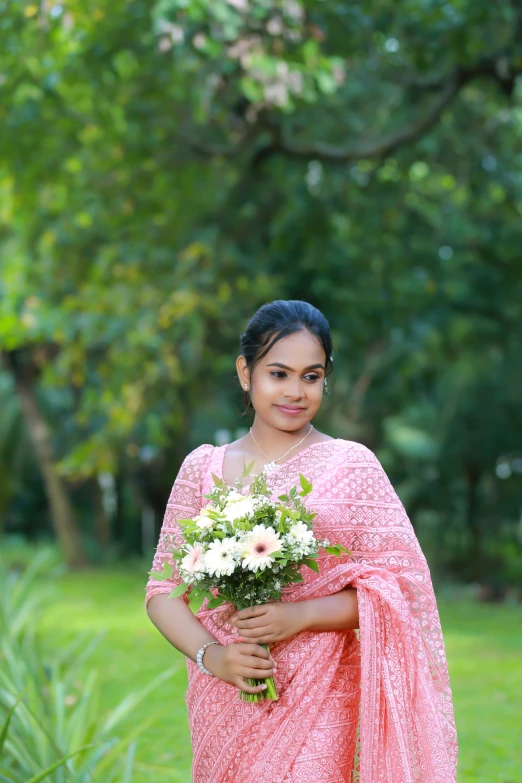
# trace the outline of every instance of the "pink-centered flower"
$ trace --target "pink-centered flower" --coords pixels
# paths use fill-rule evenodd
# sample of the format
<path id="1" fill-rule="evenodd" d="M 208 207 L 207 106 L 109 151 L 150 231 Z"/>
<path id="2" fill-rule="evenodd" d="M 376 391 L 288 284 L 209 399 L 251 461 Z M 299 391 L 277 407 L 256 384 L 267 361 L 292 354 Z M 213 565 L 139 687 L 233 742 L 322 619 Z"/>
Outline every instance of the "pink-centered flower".
<path id="1" fill-rule="evenodd" d="M 243 543 L 242 560 L 243 568 L 247 568 L 252 571 L 263 570 L 273 562 L 273 558 L 269 556 L 282 548 L 278 533 L 271 527 L 266 528 L 261 525 L 256 525 Z"/>
<path id="2" fill-rule="evenodd" d="M 194 545 L 186 544 L 187 553 L 183 558 L 181 562 L 181 568 L 191 574 L 202 574 L 205 570 L 204 551 L 201 545 L 197 544 Z"/>

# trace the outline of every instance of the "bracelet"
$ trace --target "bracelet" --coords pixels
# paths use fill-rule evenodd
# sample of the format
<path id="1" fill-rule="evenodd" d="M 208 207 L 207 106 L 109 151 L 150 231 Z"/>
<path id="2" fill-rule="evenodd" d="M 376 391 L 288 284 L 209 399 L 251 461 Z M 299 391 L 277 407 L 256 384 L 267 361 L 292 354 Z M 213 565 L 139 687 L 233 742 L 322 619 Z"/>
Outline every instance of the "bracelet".
<path id="1" fill-rule="evenodd" d="M 200 649 L 197 653 L 196 658 L 196 662 L 198 666 L 202 672 L 208 675 L 215 676 L 203 665 L 203 657 L 206 650 L 209 646 L 216 644 L 220 644 L 220 642 L 216 640 L 207 643 L 203 646 Z"/>

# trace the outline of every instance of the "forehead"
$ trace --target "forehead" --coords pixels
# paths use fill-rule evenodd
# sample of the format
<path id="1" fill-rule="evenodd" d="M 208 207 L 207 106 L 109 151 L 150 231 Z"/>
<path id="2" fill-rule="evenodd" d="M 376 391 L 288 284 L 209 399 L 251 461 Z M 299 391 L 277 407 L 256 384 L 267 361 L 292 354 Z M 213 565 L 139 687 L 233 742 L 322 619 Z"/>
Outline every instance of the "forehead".
<path id="1" fill-rule="evenodd" d="M 280 362 L 292 367 L 307 366 L 316 363 L 324 364 L 325 360 L 325 352 L 318 338 L 307 330 L 302 330 L 283 338 L 276 342 L 261 361 L 265 365 L 274 362 Z"/>

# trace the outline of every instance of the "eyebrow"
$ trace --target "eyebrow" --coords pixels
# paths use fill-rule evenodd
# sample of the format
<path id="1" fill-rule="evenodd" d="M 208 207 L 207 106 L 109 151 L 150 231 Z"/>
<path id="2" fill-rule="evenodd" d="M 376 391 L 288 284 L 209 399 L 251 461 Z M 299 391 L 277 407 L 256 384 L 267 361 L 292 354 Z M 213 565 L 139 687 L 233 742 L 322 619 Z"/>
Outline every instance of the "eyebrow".
<path id="1" fill-rule="evenodd" d="M 326 368 L 321 363 L 317 363 L 304 368 L 304 371 L 319 368 L 324 370 Z M 275 362 L 277 363 L 273 363 L 266 365 L 268 367 L 275 366 L 288 370 L 293 371 L 293 369 L 281 363 Z"/>

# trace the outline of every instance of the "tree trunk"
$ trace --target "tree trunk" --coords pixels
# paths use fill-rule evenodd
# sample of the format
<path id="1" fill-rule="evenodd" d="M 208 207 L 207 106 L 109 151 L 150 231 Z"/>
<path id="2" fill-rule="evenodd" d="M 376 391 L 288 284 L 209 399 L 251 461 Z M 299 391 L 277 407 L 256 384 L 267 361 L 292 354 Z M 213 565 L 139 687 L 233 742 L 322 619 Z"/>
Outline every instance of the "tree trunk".
<path id="1" fill-rule="evenodd" d="M 111 535 L 111 527 L 110 520 L 104 505 L 101 487 L 97 478 L 93 478 L 89 483 L 89 489 L 91 490 L 94 509 L 95 529 L 95 536 L 100 552 L 102 560 L 105 556 L 110 543 Z"/>
<path id="2" fill-rule="evenodd" d="M 18 396 L 28 428 L 29 434 L 34 446 L 36 458 L 43 477 L 50 508 L 54 532 L 62 548 L 67 565 L 73 568 L 85 567 L 88 563 L 75 514 L 65 482 L 58 472 L 49 428 L 40 410 L 29 374 L 17 363 L 13 354 L 4 354 L 6 365 L 13 375 Z"/>
<path id="3" fill-rule="evenodd" d="M 471 538 L 471 579 L 478 581 L 482 581 L 482 560 L 483 556 L 482 537 L 482 530 L 479 516 L 478 489 L 480 478 L 480 474 L 474 464 L 467 464 L 466 469 L 467 491 L 466 516 L 466 522 Z"/>

